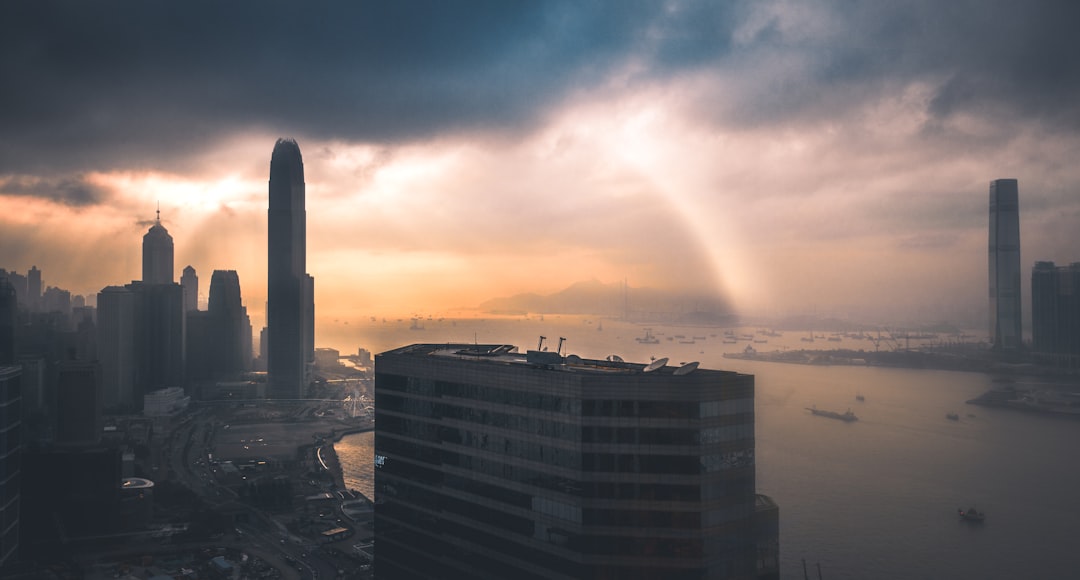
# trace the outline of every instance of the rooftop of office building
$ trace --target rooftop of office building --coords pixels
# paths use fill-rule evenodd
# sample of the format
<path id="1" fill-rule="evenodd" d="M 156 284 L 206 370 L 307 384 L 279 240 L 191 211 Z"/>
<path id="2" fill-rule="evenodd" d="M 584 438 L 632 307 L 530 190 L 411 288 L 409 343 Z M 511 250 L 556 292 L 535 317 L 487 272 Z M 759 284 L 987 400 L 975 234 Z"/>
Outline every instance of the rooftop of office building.
<path id="1" fill-rule="evenodd" d="M 627 362 L 617 355 L 612 355 L 603 360 L 587 359 L 573 354 L 561 355 L 561 345 L 556 353 L 545 349 L 541 339 L 537 349 L 521 353 L 517 346 L 504 344 L 478 344 L 456 343 L 432 344 L 413 344 L 388 351 L 379 356 L 388 355 L 422 357 L 431 357 L 469 361 L 498 365 L 514 365 L 577 373 L 608 374 L 626 374 L 687 375 L 698 371 L 698 362 L 675 363 L 669 367 L 667 358 L 656 359 L 648 363 Z M 703 368 L 701 372 L 737 374 L 729 371 L 707 370 Z"/>

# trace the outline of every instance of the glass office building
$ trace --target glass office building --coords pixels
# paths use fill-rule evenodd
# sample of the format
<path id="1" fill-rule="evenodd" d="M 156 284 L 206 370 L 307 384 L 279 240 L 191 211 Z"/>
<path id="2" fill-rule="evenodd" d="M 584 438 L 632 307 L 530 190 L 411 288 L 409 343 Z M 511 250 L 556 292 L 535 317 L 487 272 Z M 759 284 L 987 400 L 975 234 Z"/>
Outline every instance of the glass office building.
<path id="1" fill-rule="evenodd" d="M 667 578 L 756 578 L 762 567 L 760 528 L 755 528 L 754 376 L 731 372 L 650 364 L 592 360 L 537 351 L 521 354 L 511 345 L 417 344 L 376 356 L 375 501 L 376 572 L 379 578 Z M 766 568 L 776 565 L 777 537 L 767 538 Z M 774 503 L 768 517 L 777 518 Z"/>

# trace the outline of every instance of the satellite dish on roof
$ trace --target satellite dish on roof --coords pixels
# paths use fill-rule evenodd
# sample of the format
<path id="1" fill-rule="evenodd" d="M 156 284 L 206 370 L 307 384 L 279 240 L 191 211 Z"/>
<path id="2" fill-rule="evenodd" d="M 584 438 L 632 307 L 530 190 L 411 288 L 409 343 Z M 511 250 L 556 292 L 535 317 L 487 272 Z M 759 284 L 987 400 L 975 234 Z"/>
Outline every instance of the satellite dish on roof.
<path id="1" fill-rule="evenodd" d="M 697 369 L 700 363 L 698 361 L 694 361 L 683 365 L 676 369 L 673 374 L 680 376 L 689 374 Z"/>
<path id="2" fill-rule="evenodd" d="M 584 360 L 579 356 L 574 354 L 570 354 L 565 358 L 565 362 L 569 364 L 581 364 Z"/>
<path id="3" fill-rule="evenodd" d="M 607 360 L 611 362 L 616 362 L 621 363 L 625 361 L 618 355 L 612 354 L 607 357 Z"/>
<path id="4" fill-rule="evenodd" d="M 662 357 L 652 362 L 643 369 L 644 373 L 652 372 L 665 366 L 669 359 L 666 357 Z"/>

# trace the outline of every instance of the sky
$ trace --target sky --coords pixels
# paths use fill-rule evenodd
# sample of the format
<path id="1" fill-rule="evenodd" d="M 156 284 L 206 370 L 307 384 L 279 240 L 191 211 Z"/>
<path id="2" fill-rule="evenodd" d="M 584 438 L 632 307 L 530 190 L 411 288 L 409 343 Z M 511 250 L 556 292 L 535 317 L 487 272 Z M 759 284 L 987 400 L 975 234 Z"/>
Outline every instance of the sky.
<path id="1" fill-rule="evenodd" d="M 720 2 L 598 1 L 196 2 L 5 2 L 0 12 L 0 267 L 22 272 L 36 264 L 46 284 L 85 294 L 141 277 L 141 241 L 160 203 L 162 222 L 175 240 L 176 277 L 190 263 L 199 273 L 204 297 L 213 269 L 236 269 L 254 326 L 261 326 L 266 293 L 267 184 L 271 151 L 279 136 L 297 139 L 305 162 L 309 271 L 315 278 L 319 316 L 436 314 L 519 292 L 552 293 L 583 279 L 715 294 L 746 314 L 816 314 L 876 321 L 986 322 L 988 185 L 995 178 L 1019 178 L 1023 272 L 1037 260 L 1080 261 L 1080 39 L 1071 29 L 1080 19 L 1080 4 L 1068 1 L 768 0 Z"/>

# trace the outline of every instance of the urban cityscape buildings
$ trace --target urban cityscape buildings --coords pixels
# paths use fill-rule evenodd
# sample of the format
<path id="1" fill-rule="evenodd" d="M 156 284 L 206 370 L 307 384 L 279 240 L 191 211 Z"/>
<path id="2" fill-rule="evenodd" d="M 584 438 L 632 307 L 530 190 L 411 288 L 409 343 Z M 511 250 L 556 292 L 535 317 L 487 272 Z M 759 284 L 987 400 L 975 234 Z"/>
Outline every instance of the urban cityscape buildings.
<path id="1" fill-rule="evenodd" d="M 998 179 L 990 182 L 989 197 L 989 327 L 991 343 L 996 350 L 1015 350 L 1022 346 L 1021 278 L 1018 185 L 1017 179 Z"/>
<path id="2" fill-rule="evenodd" d="M 314 359 L 313 342 L 313 280 L 306 272 L 306 228 L 305 187 L 302 158 L 298 144 L 292 139 L 279 139 L 276 143 L 271 157 L 269 189 L 268 230 L 268 276 L 266 317 L 268 330 L 264 339 L 267 343 L 268 398 L 301 398 L 306 384 L 306 367 Z M 310 345 L 307 337 L 310 332 L 312 336 Z"/>
<path id="3" fill-rule="evenodd" d="M 98 295 L 97 344 L 104 387 L 103 399 L 105 406 L 138 410 L 142 408 L 143 395 L 152 391 L 184 384 L 185 362 L 185 325 L 183 288 L 173 281 L 173 240 L 158 219 L 143 238 L 143 280 L 120 286 L 106 286 Z"/>
<path id="4" fill-rule="evenodd" d="M 760 538 L 755 531 L 776 531 L 776 504 L 755 495 L 754 376 L 734 372 L 666 366 L 662 360 L 649 365 L 584 359 L 538 350 L 521 354 L 511 345 L 415 344 L 377 355 L 375 369 L 375 466 L 377 576 L 393 578 L 772 578 L 778 562 L 777 536 Z"/>

